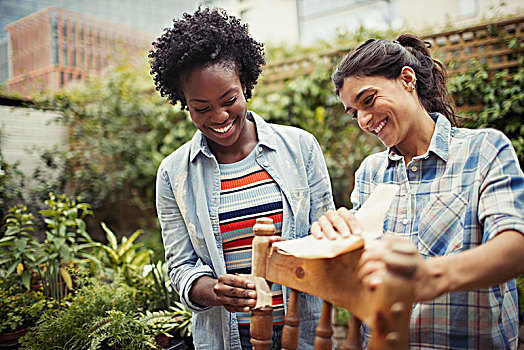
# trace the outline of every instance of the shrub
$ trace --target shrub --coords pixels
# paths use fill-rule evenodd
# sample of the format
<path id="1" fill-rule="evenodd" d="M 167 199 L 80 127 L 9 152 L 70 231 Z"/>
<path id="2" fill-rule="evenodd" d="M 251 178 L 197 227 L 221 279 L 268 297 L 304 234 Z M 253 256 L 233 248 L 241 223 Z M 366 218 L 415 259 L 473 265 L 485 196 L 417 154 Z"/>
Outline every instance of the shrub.
<path id="1" fill-rule="evenodd" d="M 138 311 L 138 306 L 136 300 L 136 290 L 122 283 L 117 282 L 106 284 L 93 281 L 93 283 L 82 288 L 69 303 L 69 307 L 64 310 L 56 310 L 43 315 L 36 327 L 32 328 L 22 340 L 23 347 L 27 349 L 88 349 L 94 339 L 101 339 L 100 343 L 115 344 L 124 341 L 122 337 L 127 336 L 116 332 L 114 339 L 110 340 L 105 337 L 100 323 L 105 317 L 109 317 L 107 322 L 113 321 L 112 329 L 116 328 L 116 324 L 121 325 L 127 321 L 132 320 L 134 313 Z M 142 333 L 128 333 L 129 343 L 134 343 L 134 337 L 142 339 Z M 124 329 L 130 329 L 137 325 L 133 324 Z"/>
<path id="2" fill-rule="evenodd" d="M 8 289 L 0 289 L 0 333 L 7 333 L 17 331 L 34 325 L 46 308 L 46 302 L 45 298 L 41 292 L 33 291 L 29 291 L 15 286 Z"/>

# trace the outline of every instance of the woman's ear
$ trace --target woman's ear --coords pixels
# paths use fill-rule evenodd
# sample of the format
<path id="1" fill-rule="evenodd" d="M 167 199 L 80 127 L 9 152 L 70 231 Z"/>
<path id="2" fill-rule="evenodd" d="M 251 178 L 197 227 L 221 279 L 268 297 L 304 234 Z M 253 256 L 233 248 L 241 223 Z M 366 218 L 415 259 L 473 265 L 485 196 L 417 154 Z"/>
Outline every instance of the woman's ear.
<path id="1" fill-rule="evenodd" d="M 410 91 L 414 91 L 416 87 L 416 75 L 414 71 L 411 67 L 407 66 L 404 66 L 401 71 L 399 79 L 400 78 L 401 79 L 403 86 L 409 90 Z"/>

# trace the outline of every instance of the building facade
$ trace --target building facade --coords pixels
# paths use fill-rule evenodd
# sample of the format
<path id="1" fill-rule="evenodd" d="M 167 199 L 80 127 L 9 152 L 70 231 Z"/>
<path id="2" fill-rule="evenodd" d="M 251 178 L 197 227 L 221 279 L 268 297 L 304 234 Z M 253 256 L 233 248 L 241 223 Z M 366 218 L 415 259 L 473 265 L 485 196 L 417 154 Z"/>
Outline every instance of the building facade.
<path id="1" fill-rule="evenodd" d="M 10 68 L 8 84 L 8 91 L 27 96 L 36 91 L 61 88 L 71 81 L 84 79 L 89 73 L 100 72 L 109 64 L 111 58 L 123 55 L 128 56 L 149 48 L 153 36 L 108 22 L 103 21 L 71 11 L 54 7 L 50 7 L 25 17 L 7 26 L 10 52 L 9 59 Z"/>
<path id="2" fill-rule="evenodd" d="M 429 0 L 315 0 L 215 0 L 215 4 L 222 6 L 239 16 L 248 24 L 253 35 L 260 41 L 267 43 L 279 43 L 300 44 L 308 46 L 319 40 L 332 40 L 336 35 L 353 32 L 360 27 L 372 30 L 382 31 L 390 29 L 418 32 L 438 32 L 448 28 L 456 28 L 476 24 L 494 17 L 503 17 L 524 14 L 524 0 L 443 0 L 439 1 Z"/>
<path id="3" fill-rule="evenodd" d="M 10 58 L 8 52 L 12 51 L 8 45 L 8 35 L 7 26 L 25 17 L 50 7 L 56 7 L 113 24 L 119 25 L 135 31 L 146 33 L 155 38 L 162 33 L 163 29 L 170 26 L 173 18 L 181 16 L 185 12 L 193 12 L 199 4 L 206 5 L 212 5 L 213 1 L 209 0 L 94 0 L 87 1 L 55 0 L 0 0 L 0 89 L 6 89 L 7 79 L 12 76 L 12 66 L 10 69 L 8 63 Z"/>

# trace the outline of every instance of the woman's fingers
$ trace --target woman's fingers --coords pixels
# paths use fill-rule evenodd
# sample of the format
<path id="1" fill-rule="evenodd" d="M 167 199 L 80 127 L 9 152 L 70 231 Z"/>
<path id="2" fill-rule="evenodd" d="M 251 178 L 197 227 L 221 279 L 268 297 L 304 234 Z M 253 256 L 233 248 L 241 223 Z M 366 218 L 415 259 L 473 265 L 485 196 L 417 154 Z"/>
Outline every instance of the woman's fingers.
<path id="1" fill-rule="evenodd" d="M 251 308 L 255 306 L 256 302 L 256 293 L 254 284 L 246 279 L 235 275 L 227 274 L 225 275 L 219 276 L 218 281 L 213 288 L 219 302 L 230 312 L 237 312 L 241 311 L 245 312 L 249 312 Z"/>
<path id="2" fill-rule="evenodd" d="M 355 215 L 348 210 L 348 209 L 344 207 L 340 207 L 342 208 L 337 209 L 337 214 L 345 221 L 347 228 L 348 226 L 352 234 L 357 235 L 361 235 L 362 233 L 362 227 L 358 221 Z M 346 236 L 347 237 L 350 235 Z"/>
<path id="3" fill-rule="evenodd" d="M 324 237 L 328 238 L 329 239 L 335 239 L 340 235 L 335 231 L 335 227 L 332 221 L 333 219 L 333 215 L 331 215 L 332 211 L 328 211 L 325 215 L 319 218 L 318 223 L 319 224 Z"/>
<path id="4" fill-rule="evenodd" d="M 324 215 L 320 217 L 318 221 L 313 223 L 311 227 L 311 234 L 318 239 L 326 238 L 334 240 L 340 237 L 347 238 L 352 234 L 361 234 L 362 230 L 361 227 L 356 218 L 348 209 L 343 207 L 335 211 L 330 210 Z"/>
<path id="5" fill-rule="evenodd" d="M 311 230 L 310 228 L 311 234 L 312 236 L 317 239 L 321 239 L 324 238 L 324 233 L 323 235 L 322 229 L 318 221 L 315 221 L 311 226 Z"/>

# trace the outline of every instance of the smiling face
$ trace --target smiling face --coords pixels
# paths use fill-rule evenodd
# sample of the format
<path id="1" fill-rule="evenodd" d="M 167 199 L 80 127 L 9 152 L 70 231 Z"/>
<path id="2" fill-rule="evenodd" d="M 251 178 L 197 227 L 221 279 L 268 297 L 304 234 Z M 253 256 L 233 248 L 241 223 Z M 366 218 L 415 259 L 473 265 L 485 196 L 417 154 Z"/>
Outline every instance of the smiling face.
<path id="1" fill-rule="evenodd" d="M 191 118 L 194 124 L 206 137 L 212 151 L 218 159 L 227 159 L 222 162 L 233 162 L 229 158 L 234 157 L 233 161 L 239 160 L 249 153 L 257 142 L 254 124 L 247 120 L 247 104 L 238 73 L 231 65 L 220 63 L 194 68 L 183 81 L 183 92 L 188 105 Z"/>
<path id="2" fill-rule="evenodd" d="M 352 76 L 345 78 L 343 86 L 340 90 L 339 95 L 347 113 L 357 119 L 360 127 L 365 131 L 377 136 L 386 147 L 396 147 L 405 156 L 417 152 L 422 147 L 421 142 L 429 144 L 431 134 L 428 141 L 426 135 L 421 135 L 418 130 L 422 123 L 426 123 L 429 116 L 420 103 L 414 88 L 416 81 L 415 73 L 408 66 L 407 71 L 403 70 L 400 76 L 396 79 L 388 79 L 381 76 L 359 77 Z"/>

